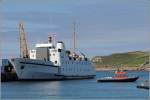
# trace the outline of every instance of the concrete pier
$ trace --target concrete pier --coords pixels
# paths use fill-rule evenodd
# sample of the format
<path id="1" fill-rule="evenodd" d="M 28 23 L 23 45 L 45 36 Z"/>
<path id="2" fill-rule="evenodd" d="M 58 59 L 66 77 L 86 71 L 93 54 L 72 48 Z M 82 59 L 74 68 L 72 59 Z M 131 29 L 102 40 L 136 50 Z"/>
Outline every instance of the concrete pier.
<path id="1" fill-rule="evenodd" d="M 2 60 L 1 73 L 1 82 L 11 81 L 15 81 L 19 79 L 18 78 L 15 70 L 14 67 L 9 60 L 10 59 L 0 59 Z"/>
<path id="2" fill-rule="evenodd" d="M 7 72 L 5 73 L 1 73 L 1 82 L 16 81 L 18 80 L 17 74 L 16 76 L 16 73 L 12 72 L 11 72 Z"/>

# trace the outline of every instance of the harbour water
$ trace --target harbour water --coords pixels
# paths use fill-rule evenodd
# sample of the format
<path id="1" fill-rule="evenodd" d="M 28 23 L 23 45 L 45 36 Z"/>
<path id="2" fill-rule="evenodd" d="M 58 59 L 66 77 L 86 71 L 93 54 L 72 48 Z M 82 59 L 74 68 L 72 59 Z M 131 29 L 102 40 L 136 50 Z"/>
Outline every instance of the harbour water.
<path id="1" fill-rule="evenodd" d="M 143 99 L 147 100 L 149 96 L 149 91 L 144 89 L 140 89 L 136 88 L 137 84 L 139 84 L 145 80 L 148 80 L 149 78 L 149 73 L 145 71 L 129 71 L 128 73 L 133 75 L 137 75 L 140 77 L 136 82 L 122 83 L 97 83 L 97 79 L 104 76 L 111 76 L 112 74 L 111 72 L 103 71 L 99 71 L 95 73 L 97 74 L 96 75 L 95 79 L 76 80 L 58 81 L 48 81 L 20 82 L 2 82 L 1 85 L 1 98 L 4 99 L 50 99 L 54 100 L 55 99 L 101 99 Z"/>

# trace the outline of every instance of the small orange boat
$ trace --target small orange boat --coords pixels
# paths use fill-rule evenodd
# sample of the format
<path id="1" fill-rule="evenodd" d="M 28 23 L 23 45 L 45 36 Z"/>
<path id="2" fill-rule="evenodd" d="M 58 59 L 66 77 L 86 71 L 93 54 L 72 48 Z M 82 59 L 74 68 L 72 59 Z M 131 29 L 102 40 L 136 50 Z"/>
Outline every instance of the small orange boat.
<path id="1" fill-rule="evenodd" d="M 126 74 L 126 72 L 118 70 L 116 72 L 115 70 L 115 75 L 112 77 L 105 77 L 97 80 L 97 82 L 132 82 L 136 81 L 139 77 L 138 76 L 132 77 L 128 77 Z"/>

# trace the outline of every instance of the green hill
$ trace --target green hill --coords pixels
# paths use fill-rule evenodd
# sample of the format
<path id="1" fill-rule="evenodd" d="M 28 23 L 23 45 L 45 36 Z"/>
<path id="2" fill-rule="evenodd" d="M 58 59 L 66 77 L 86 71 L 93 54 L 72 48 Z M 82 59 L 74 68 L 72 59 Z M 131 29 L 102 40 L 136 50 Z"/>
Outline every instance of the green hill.
<path id="1" fill-rule="evenodd" d="M 123 66 L 134 67 L 138 67 L 142 64 L 149 61 L 149 56 L 148 52 L 135 51 L 135 52 L 119 53 L 114 54 L 106 56 L 97 56 L 93 58 L 92 59 L 93 64 L 98 68 L 101 67 L 110 67 L 115 65 L 116 66 Z"/>

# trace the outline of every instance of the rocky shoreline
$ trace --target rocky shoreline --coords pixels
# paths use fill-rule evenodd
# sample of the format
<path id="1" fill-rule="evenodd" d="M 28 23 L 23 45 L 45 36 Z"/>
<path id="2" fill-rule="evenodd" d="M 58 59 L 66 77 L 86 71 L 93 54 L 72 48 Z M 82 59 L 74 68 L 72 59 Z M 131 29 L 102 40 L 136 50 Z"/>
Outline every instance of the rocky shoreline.
<path id="1" fill-rule="evenodd" d="M 145 69 L 141 69 L 137 67 L 125 67 L 127 68 L 123 68 L 123 70 L 132 71 L 150 71 L 150 67 Z M 104 71 L 117 70 L 111 67 L 99 67 L 94 69 L 97 71 Z"/>

